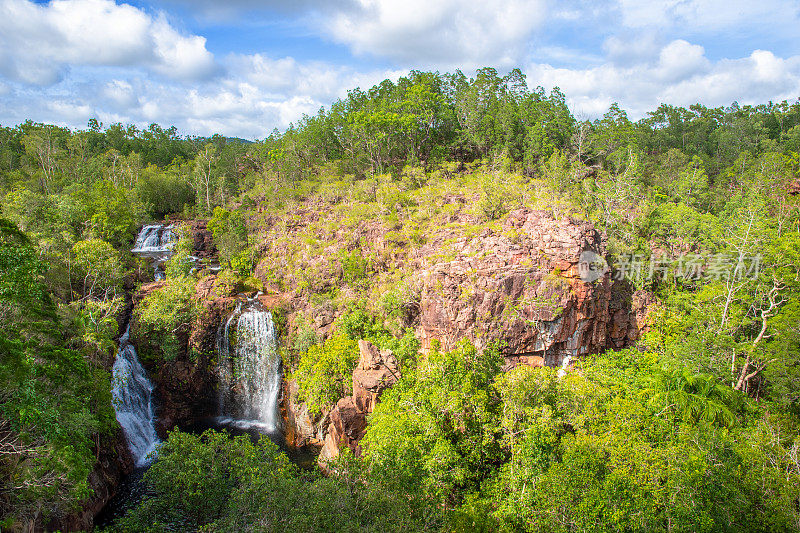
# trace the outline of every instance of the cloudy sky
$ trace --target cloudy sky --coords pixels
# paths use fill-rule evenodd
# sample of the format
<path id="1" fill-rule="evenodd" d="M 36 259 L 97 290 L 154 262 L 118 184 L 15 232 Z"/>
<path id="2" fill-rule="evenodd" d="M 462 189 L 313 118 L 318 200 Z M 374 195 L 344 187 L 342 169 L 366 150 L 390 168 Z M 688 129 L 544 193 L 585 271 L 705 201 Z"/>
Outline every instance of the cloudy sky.
<path id="1" fill-rule="evenodd" d="M 468 76 L 481 66 L 495 66 L 501 73 L 518 66 L 525 72 L 530 86 L 561 87 L 578 117 L 598 117 L 616 100 L 636 119 L 663 102 L 684 106 L 697 102 L 711 106 L 789 100 L 800 98 L 800 2 L 796 0 L 180 0 L 153 1 L 85 0 L 0 0 L 0 124 L 13 125 L 29 119 L 81 128 L 94 116 L 104 123 L 176 125 L 185 134 L 221 134 L 257 139 L 329 104 L 355 86 L 367 88 L 384 79 L 396 79 L 411 69 L 449 71 L 460 67 Z"/>

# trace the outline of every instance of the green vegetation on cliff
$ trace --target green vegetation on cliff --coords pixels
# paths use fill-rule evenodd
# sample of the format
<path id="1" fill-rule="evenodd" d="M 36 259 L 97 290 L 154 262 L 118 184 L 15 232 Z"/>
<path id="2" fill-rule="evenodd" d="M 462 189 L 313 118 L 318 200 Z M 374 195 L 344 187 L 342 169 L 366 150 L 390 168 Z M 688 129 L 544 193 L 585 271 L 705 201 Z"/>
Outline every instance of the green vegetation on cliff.
<path id="1" fill-rule="evenodd" d="M 295 307 L 285 327 L 285 363 L 311 413 L 325 412 L 348 393 L 360 338 L 396 351 L 403 373 L 369 418 L 361 458 L 342 456 L 326 478 L 295 470 L 273 446 L 208 434 L 202 437 L 173 433 L 147 478 L 152 494 L 117 526 L 130 530 L 254 530 L 798 531 L 799 527 L 800 279 L 800 103 L 680 109 L 665 104 L 636 122 L 615 104 L 597 121 L 573 118 L 560 91 L 529 90 L 519 70 L 504 76 L 483 68 L 475 76 L 418 72 L 348 96 L 283 132 L 249 145 L 218 138 L 180 138 L 174 129 L 91 125 L 83 132 L 34 123 L 0 129 L 0 192 L 2 199 L 0 362 L 0 525 L 20 528 L 63 516 L 88 496 L 87 475 L 116 430 L 107 380 L 125 292 L 148 278 L 151 270 L 128 253 L 140 224 L 164 217 L 208 217 L 228 285 L 292 296 Z M 591 223 L 607 237 L 609 260 L 652 298 L 647 331 L 635 349 L 583 358 L 562 378 L 552 369 L 517 368 L 502 373 L 499 353 L 446 339 L 423 355 L 410 332 L 420 312 L 421 270 L 472 253 L 464 244 L 499 232 L 513 244 L 522 236 L 503 224 L 507 214 L 520 206 Z M 154 349 L 140 351 L 166 366 L 181 352 L 197 305 L 186 248 L 172 261 L 164 288 L 153 290 L 133 312 Z M 564 283 L 556 270 L 547 279 Z"/>

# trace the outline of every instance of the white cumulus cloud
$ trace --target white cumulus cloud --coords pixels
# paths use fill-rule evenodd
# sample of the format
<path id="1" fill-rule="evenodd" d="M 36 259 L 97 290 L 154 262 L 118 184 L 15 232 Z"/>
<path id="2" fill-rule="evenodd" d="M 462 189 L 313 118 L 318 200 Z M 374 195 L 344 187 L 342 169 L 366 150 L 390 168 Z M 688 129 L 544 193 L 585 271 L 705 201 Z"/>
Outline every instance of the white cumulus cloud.
<path id="1" fill-rule="evenodd" d="M 516 63 L 525 51 L 528 37 L 544 22 L 546 3 L 542 0 L 487 0 L 479 3 L 460 0 L 360 0 L 358 8 L 342 10 L 330 16 L 330 22 L 320 21 L 325 31 L 335 40 L 349 46 L 356 54 L 369 54 L 417 64 L 455 65 L 467 68 L 489 64 L 504 66 Z"/>
<path id="2" fill-rule="evenodd" d="M 37 4 L 27 0 L 0 0 L 0 73 L 10 80 L 39 85 L 50 85 L 60 80 L 71 67 L 83 65 L 131 67 L 146 67 L 173 79 L 196 79 L 210 76 L 216 69 L 213 55 L 205 48 L 205 37 L 183 35 L 171 27 L 163 15 L 153 16 L 138 8 L 125 4 L 118 4 L 111 0 L 54 0 L 47 4 Z"/>
<path id="3" fill-rule="evenodd" d="M 712 62 L 706 58 L 702 47 L 677 39 L 663 47 L 658 54 L 657 60 L 643 61 L 630 65 L 618 65 L 611 62 L 588 68 L 557 68 L 547 64 L 531 64 L 527 69 L 529 84 L 550 88 L 558 86 L 566 95 L 576 113 L 590 118 L 599 116 L 614 102 L 618 102 L 635 118 L 641 117 L 662 103 L 683 106 L 699 103 L 709 106 L 727 105 L 733 102 L 757 104 L 769 101 L 792 100 L 800 96 L 800 56 L 781 58 L 768 51 L 756 50 L 747 57 Z"/>

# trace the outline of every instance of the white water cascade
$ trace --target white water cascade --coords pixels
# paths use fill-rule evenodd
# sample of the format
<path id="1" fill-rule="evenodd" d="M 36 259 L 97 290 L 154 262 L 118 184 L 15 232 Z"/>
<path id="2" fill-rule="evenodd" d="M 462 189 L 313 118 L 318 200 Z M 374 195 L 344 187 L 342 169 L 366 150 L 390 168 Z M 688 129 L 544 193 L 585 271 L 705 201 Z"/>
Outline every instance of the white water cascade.
<path id="1" fill-rule="evenodd" d="M 139 253 L 156 253 L 169 252 L 174 244 L 173 234 L 172 230 L 174 229 L 173 225 L 165 226 L 161 224 L 151 224 L 143 226 L 137 238 L 132 252 Z"/>
<path id="2" fill-rule="evenodd" d="M 113 404 L 117 418 L 125 433 L 130 450 L 137 466 L 144 466 L 150 461 L 160 442 L 156 434 L 153 395 L 154 386 L 148 379 L 145 371 L 138 359 L 135 348 L 129 341 L 129 326 L 119 340 L 119 349 L 112 370 L 112 387 Z"/>
<path id="3" fill-rule="evenodd" d="M 164 280 L 163 264 L 173 255 L 173 248 L 176 242 L 173 225 L 151 224 L 142 226 L 131 253 L 150 259 L 154 269 L 154 279 L 159 280 Z"/>
<path id="4" fill-rule="evenodd" d="M 564 357 L 564 358 L 561 366 L 556 375 L 560 378 L 565 376 L 568 368 L 572 360 L 572 356 L 568 355 Z"/>
<path id="5" fill-rule="evenodd" d="M 278 403 L 281 382 L 280 369 L 280 356 L 277 350 L 277 340 L 271 313 L 260 308 L 257 300 L 251 300 L 246 303 L 240 303 L 219 332 L 217 338 L 219 386 L 219 423 L 243 429 L 254 429 L 268 433 L 277 431 L 279 426 Z"/>

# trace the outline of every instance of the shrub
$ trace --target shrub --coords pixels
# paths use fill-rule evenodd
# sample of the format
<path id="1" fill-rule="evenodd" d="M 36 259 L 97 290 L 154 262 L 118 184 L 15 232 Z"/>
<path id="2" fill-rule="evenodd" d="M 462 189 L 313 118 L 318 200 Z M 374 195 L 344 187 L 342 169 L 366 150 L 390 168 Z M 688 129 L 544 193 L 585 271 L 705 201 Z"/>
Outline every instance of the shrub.
<path id="1" fill-rule="evenodd" d="M 169 214 L 184 212 L 193 205 L 195 195 L 191 185 L 180 173 L 178 169 L 174 167 L 163 170 L 151 165 L 142 171 L 141 175 L 137 181 L 135 191 L 137 196 L 147 207 L 148 214 L 155 219 L 161 219 Z"/>
<path id="2" fill-rule="evenodd" d="M 168 279 L 164 287 L 151 293 L 135 308 L 135 337 L 146 342 L 139 343 L 140 353 L 143 358 L 153 358 L 159 352 L 164 361 L 172 361 L 178 356 L 180 348 L 179 330 L 187 331 L 197 312 L 197 303 L 193 300 L 195 283 L 193 278 L 186 276 Z"/>
<path id="3" fill-rule="evenodd" d="M 247 247 L 247 227 L 245 219 L 240 210 L 229 211 L 221 207 L 215 207 L 211 218 L 208 223 L 208 229 L 212 232 L 215 243 L 219 251 L 220 260 L 224 264 L 228 265 Z M 237 267 L 241 265 L 237 261 Z"/>
<path id="4" fill-rule="evenodd" d="M 321 345 L 311 345 L 305 354 L 301 356 L 299 366 L 294 375 L 298 382 L 300 400 L 306 402 L 310 413 L 318 414 L 325 410 L 332 408 L 338 400 L 349 393 L 351 386 L 351 377 L 359 358 L 359 353 L 357 341 L 343 334 L 333 336 Z"/>

